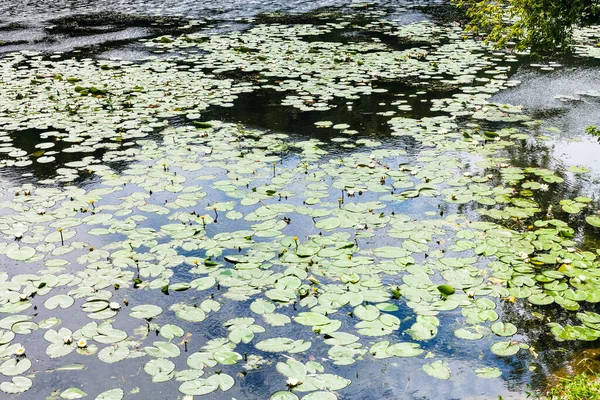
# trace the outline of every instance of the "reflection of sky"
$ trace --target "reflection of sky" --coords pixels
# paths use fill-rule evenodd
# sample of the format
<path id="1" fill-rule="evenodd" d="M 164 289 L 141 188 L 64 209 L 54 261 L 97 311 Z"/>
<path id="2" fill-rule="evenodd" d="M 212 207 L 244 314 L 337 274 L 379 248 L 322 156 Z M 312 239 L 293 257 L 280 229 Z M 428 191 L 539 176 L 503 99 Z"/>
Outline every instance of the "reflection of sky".
<path id="1" fill-rule="evenodd" d="M 244 18 L 251 18 L 259 14 L 269 12 L 304 13 L 327 7 L 343 7 L 364 3 L 356 0 L 293 0 L 289 1 L 235 0 L 119 0 L 93 1 L 84 0 L 28 1 L 5 1 L 0 1 L 0 41 L 4 43 L 0 48 L 0 53 L 22 50 L 31 50 L 47 52 L 62 52 L 84 47 L 89 47 L 119 41 L 127 41 L 152 36 L 145 22 L 137 21 L 132 16 L 160 17 L 164 16 L 188 19 L 212 19 L 231 22 Z M 427 16 L 410 8 L 415 6 L 440 4 L 439 0 L 381 0 L 374 2 L 379 5 L 393 7 L 397 10 L 388 17 L 399 25 L 426 20 Z M 52 32 L 58 26 L 66 30 L 67 34 Z M 182 24 L 175 22 L 170 27 L 174 29 L 180 28 Z M 129 60 L 134 54 L 118 54 Z M 101 13 L 96 19 L 88 16 Z M 87 21 L 77 18 L 81 16 L 86 16 Z M 88 31 L 93 25 L 94 31 Z"/>
<path id="2" fill-rule="evenodd" d="M 111 12 L 127 14 L 148 15 L 160 15 L 194 17 L 215 16 L 221 19 L 232 19 L 252 16 L 260 13 L 279 11 L 286 12 L 303 13 L 326 7 L 336 7 L 358 5 L 366 2 L 358 0 L 275 0 L 268 1 L 260 0 L 207 0 L 203 1 L 191 0 L 55 0 L 50 2 L 46 1 L 13 1 L 3 0 L 0 4 L 0 26 L 11 23 L 36 24 L 42 25 L 46 21 L 54 18 L 68 16 L 101 12 Z M 392 7 L 441 4 L 440 0 L 377 0 L 369 3 Z"/>
<path id="3" fill-rule="evenodd" d="M 585 128 L 591 125 L 600 126 L 600 96 L 600 82 L 597 68 L 564 68 L 550 73 L 527 70 L 516 74 L 511 78 L 522 82 L 518 86 L 501 92 L 493 97 L 492 101 L 525 106 L 525 112 L 533 114 L 535 118 L 543 119 L 543 127 L 554 127 L 559 129 L 561 133 L 540 129 L 539 133 L 556 138 L 553 153 L 555 159 L 563 161 L 566 166 L 581 165 L 600 173 L 600 145 L 595 138 L 591 137 L 585 133 Z M 587 93 L 595 95 L 590 97 Z"/>

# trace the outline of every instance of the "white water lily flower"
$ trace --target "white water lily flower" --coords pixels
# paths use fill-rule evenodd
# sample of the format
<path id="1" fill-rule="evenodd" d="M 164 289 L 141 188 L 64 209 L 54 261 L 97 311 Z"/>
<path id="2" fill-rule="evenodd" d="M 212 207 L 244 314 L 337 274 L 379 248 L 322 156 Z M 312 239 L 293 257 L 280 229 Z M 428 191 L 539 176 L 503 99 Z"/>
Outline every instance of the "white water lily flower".
<path id="1" fill-rule="evenodd" d="M 24 356 L 25 354 L 25 348 L 22 346 L 20 346 L 15 349 L 14 354 L 17 356 Z"/>
<path id="2" fill-rule="evenodd" d="M 39 209 L 36 211 L 38 215 L 44 215 L 46 213 L 45 209 L 41 208 L 42 209 Z"/>
<path id="3" fill-rule="evenodd" d="M 492 180 L 494 176 L 492 174 L 488 174 L 487 177 L 488 180 Z"/>
<path id="4" fill-rule="evenodd" d="M 87 347 L 87 340 L 85 339 L 80 339 L 79 341 L 78 339 L 77 345 L 79 348 L 83 348 Z"/>
<path id="5" fill-rule="evenodd" d="M 573 247 L 568 247 L 567 250 L 569 253 L 573 253 L 577 250 Z"/>
<path id="6" fill-rule="evenodd" d="M 73 339 L 72 338 L 71 336 L 64 336 L 63 339 L 64 344 L 71 344 Z"/>
<path id="7" fill-rule="evenodd" d="M 109 305 L 109 308 L 112 310 L 119 310 L 121 307 L 119 303 L 115 302 L 111 302 Z"/>
<path id="8" fill-rule="evenodd" d="M 288 378 L 286 382 L 287 386 L 292 387 L 294 387 L 299 385 L 303 382 L 295 378 L 289 377 Z"/>
<path id="9" fill-rule="evenodd" d="M 542 183 L 541 185 L 540 183 L 540 190 L 545 192 L 549 190 L 549 185 L 547 184 Z"/>
<path id="10" fill-rule="evenodd" d="M 472 173 L 468 172 L 463 173 L 463 176 L 466 177 L 471 177 L 472 175 Z"/>

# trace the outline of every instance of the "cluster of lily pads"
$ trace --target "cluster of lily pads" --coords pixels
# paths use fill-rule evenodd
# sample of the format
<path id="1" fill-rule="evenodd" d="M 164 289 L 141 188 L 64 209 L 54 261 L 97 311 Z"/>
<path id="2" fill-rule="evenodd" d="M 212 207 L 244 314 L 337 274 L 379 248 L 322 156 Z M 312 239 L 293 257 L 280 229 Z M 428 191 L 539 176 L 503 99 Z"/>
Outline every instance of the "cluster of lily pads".
<path id="1" fill-rule="evenodd" d="M 333 24 L 261 24 L 243 32 L 216 34 L 202 32 L 144 42 L 168 56 L 137 62 L 53 58 L 25 52 L 9 54 L 1 65 L 0 171 L 22 171 L 40 164 L 55 167 L 55 174 L 33 183 L 4 183 L 0 192 L 0 257 L 5 268 L 0 274 L 0 372 L 4 377 L 0 391 L 20 394 L 35 385 L 35 375 L 51 360 L 64 358 L 82 367 L 91 358 L 107 364 L 132 362 L 142 367 L 153 383 L 175 382 L 182 394 L 195 397 L 243 385 L 239 372 L 275 368 L 281 378 L 272 399 L 334 400 L 352 379 L 326 371 L 367 360 L 422 357 L 424 372 L 437 379 L 450 379 L 449 356 L 425 350 L 425 344 L 447 330 L 459 340 L 484 341 L 490 354 L 507 357 L 529 348 L 525 333 L 502 317 L 501 304 L 521 301 L 537 308 L 555 303 L 570 312 L 600 300 L 600 267 L 595 252 L 580 250 L 571 227 L 540 206 L 537 195 L 561 184 L 565 179 L 550 169 L 511 166 L 505 152 L 530 138 L 531 121 L 518 106 L 488 103 L 490 95 L 510 85 L 506 66 L 515 56 L 490 52 L 456 27 L 418 23 L 399 28 L 377 21 L 353 27 L 350 15 Z M 422 102 L 436 116 L 416 117 L 400 98 L 388 121 L 393 137 L 412 137 L 422 151 L 387 146 L 375 138 L 352 139 L 352 153 L 328 154 L 325 143 L 201 118 L 207 107 L 233 107 L 238 94 L 262 90 L 285 91 L 283 105 L 318 113 L 387 90 L 377 87 L 378 80 L 401 80 L 423 89 L 443 84 L 455 91 L 450 97 Z M 594 340 L 600 337 L 600 315 L 589 311 L 578 313 L 579 327 L 552 323 L 547 329 L 559 340 Z M 398 50 L 382 41 L 337 43 L 317 40 L 321 34 L 353 28 L 427 46 Z M 600 227 L 592 198 L 578 197 L 555 205 L 571 215 L 584 214 L 589 225 Z M 359 133 L 343 121 L 321 121 L 316 125 L 351 135 Z M 494 365 L 478 365 L 477 376 L 496 379 L 502 372 Z M 59 388 L 62 399 L 87 396 L 81 388 Z M 123 399 L 122 388 L 111 388 L 96 399 Z M 411 309 L 410 325 L 399 317 L 399 306 Z M 446 327 L 439 321 L 448 315 L 458 316 L 457 323 Z M 39 144 L 18 139 L 33 132 L 39 136 Z M 235 318 L 224 317 L 223 308 L 237 307 Z M 35 348 L 34 341 L 45 339 L 45 353 Z"/>

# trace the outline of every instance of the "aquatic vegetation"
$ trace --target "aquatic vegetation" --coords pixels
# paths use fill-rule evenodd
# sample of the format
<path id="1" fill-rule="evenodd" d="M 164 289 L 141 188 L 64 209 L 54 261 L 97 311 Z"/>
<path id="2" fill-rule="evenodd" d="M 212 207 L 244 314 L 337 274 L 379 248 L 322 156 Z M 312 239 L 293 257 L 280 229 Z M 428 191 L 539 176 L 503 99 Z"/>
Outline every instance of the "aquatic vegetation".
<path id="1" fill-rule="evenodd" d="M 600 316 L 584 308 L 600 301 L 597 253 L 580 248 L 574 228 L 547 209 L 542 195 L 564 183 L 565 175 L 539 166 L 512 166 L 506 153 L 526 141 L 544 140 L 534 137 L 531 118 L 517 105 L 489 103 L 490 95 L 512 85 L 507 75 L 515 55 L 493 53 L 458 28 L 425 22 L 389 29 L 371 18 L 356 30 L 424 45 L 400 50 L 383 41 L 337 42 L 319 40 L 323 35 L 349 28 L 351 13 L 332 24 L 256 24 L 245 31 L 224 33 L 198 32 L 143 41 L 143 45 L 166 56 L 139 62 L 63 58 L 24 52 L 8 54 L 1 66 L 0 172 L 35 171 L 1 187 L 0 257 L 6 266 L 0 274 L 0 373 L 12 380 L 0 383 L 3 393 L 18 393 L 33 389 L 42 371 L 58 365 L 109 365 L 119 371 L 144 370 L 146 383 L 194 396 L 244 389 L 246 374 L 270 370 L 276 377 L 263 388 L 272 399 L 333 399 L 362 379 L 343 367 L 388 359 L 396 363 L 413 357 L 425 379 L 451 380 L 455 373 L 451 352 L 436 343 L 441 335 L 459 345 L 477 343 L 483 357 L 472 360 L 472 379 L 501 377 L 498 358 L 535 353 L 526 332 L 505 318 L 504 306 L 518 302 L 528 312 L 543 312 L 550 304 L 574 314 L 581 325 L 549 320 L 545 332 L 562 341 L 600 338 Z M 343 136 L 331 142 L 351 144 L 347 152 L 330 151 L 331 143 L 299 135 L 265 131 L 206 117 L 208 109 L 233 107 L 237 96 L 264 91 L 281 93 L 280 105 L 304 112 L 325 113 L 375 95 L 389 92 L 379 85 L 386 80 L 406 82 L 413 92 L 391 94 L 398 98 L 384 114 L 394 147 L 344 121 L 317 120 L 314 126 Z M 578 196 L 555 203 L 555 211 L 582 217 L 594 229 L 600 226 L 595 199 Z M 116 381 L 101 381 L 99 399 L 121 399 L 126 394 Z M 78 398 L 88 395 L 79 388 L 60 387 L 61 398 Z M 428 96 L 428 90 L 441 84 L 454 88 L 445 98 Z M 365 11 L 370 18 L 385 15 L 382 11 Z M 398 144 L 408 139 L 419 152 Z M 35 358 L 25 354 L 23 345 L 35 350 Z M 44 338 L 45 353 L 34 346 Z M 567 173 L 587 173 L 576 166 Z"/>

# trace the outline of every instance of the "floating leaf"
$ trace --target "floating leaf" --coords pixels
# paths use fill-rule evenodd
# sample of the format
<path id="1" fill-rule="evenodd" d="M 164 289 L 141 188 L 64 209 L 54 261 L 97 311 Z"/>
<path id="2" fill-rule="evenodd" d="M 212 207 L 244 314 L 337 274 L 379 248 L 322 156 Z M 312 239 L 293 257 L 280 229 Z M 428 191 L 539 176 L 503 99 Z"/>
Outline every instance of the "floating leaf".
<path id="1" fill-rule="evenodd" d="M 287 391 L 280 391 L 275 393 L 268 399 L 271 400 L 297 400 L 299 399 L 297 395 L 291 392 Z"/>
<path id="2" fill-rule="evenodd" d="M 63 399 L 77 399 L 82 398 L 87 396 L 87 393 L 86 393 L 80 389 L 76 388 L 70 388 L 66 390 L 62 392 L 61 391 L 60 397 Z"/>
<path id="3" fill-rule="evenodd" d="M 32 385 L 31 379 L 25 377 L 17 376 L 12 378 L 11 382 L 4 382 L 0 383 L 0 390 L 6 393 L 13 394 L 18 393 L 22 393 L 30 389 Z"/>
<path id="4" fill-rule="evenodd" d="M 115 388 L 117 389 L 112 389 L 99 394 L 96 398 L 95 400 L 122 400 L 124 396 L 124 391 L 119 388 Z"/>
<path id="5" fill-rule="evenodd" d="M 8 247 L 6 251 L 6 256 L 14 260 L 21 261 L 27 260 L 31 258 L 36 254 L 36 249 L 26 246 L 19 247 L 19 246 L 15 244 Z"/>
<path id="6" fill-rule="evenodd" d="M 475 370 L 476 373 L 478 377 L 485 378 L 496 378 L 501 377 L 502 373 L 498 368 L 494 367 L 483 367 L 485 368 L 480 368 Z"/>
<path id="7" fill-rule="evenodd" d="M 64 309 L 68 308 L 74 304 L 74 299 L 67 295 L 57 295 L 47 299 L 44 303 L 44 307 L 50 310 L 52 310 L 58 307 Z"/>
<path id="8" fill-rule="evenodd" d="M 330 319 L 322 314 L 317 313 L 313 312 L 300 312 L 294 319 L 294 321 L 303 325 L 314 326 L 319 326 L 328 324 L 332 321 Z"/>
<path id="9" fill-rule="evenodd" d="M 194 380 L 185 382 L 180 385 L 179 390 L 183 394 L 195 396 L 199 396 L 211 393 L 218 389 L 218 382 L 208 382 L 204 379 L 198 379 Z"/>
<path id="10" fill-rule="evenodd" d="M 504 323 L 500 321 L 498 321 L 491 325 L 490 329 L 496 334 L 500 336 L 510 336 L 514 335 L 517 331 L 517 330 L 516 326 L 511 323 Z"/>
<path id="11" fill-rule="evenodd" d="M 13 376 L 20 375 L 26 372 L 31 366 L 31 361 L 26 358 L 20 359 L 14 358 L 6 361 L 0 365 L 0 373 L 6 376 Z"/>
<path id="12" fill-rule="evenodd" d="M 130 316 L 133 318 L 144 319 L 148 319 L 156 317 L 162 313 L 162 308 L 155 305 L 148 304 L 144 305 L 134 306 L 131 310 Z"/>
<path id="13" fill-rule="evenodd" d="M 423 370 L 429 375 L 435 378 L 444 380 L 449 379 L 450 375 L 450 371 L 447 367 L 447 363 L 440 360 L 438 360 L 428 364 L 423 365 Z"/>
<path id="14" fill-rule="evenodd" d="M 510 341 L 505 341 L 501 342 L 494 343 L 491 347 L 491 351 L 495 354 L 501 356 L 511 356 L 517 353 L 521 348 L 518 343 Z"/>

